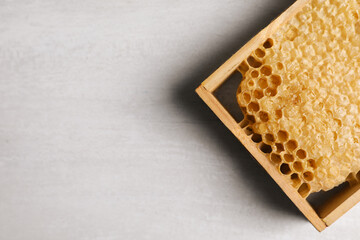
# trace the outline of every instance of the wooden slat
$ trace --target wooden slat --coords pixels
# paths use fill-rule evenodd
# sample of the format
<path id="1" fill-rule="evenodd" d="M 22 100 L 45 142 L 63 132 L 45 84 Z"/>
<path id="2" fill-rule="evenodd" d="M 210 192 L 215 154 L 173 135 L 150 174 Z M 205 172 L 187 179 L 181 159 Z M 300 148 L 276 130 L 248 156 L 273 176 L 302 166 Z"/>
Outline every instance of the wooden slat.
<path id="1" fill-rule="evenodd" d="M 336 196 L 325 204 L 319 209 L 319 214 L 322 218 L 328 227 L 332 224 L 343 215 L 348 211 L 360 201 L 360 185 L 358 184 L 341 192 Z"/>

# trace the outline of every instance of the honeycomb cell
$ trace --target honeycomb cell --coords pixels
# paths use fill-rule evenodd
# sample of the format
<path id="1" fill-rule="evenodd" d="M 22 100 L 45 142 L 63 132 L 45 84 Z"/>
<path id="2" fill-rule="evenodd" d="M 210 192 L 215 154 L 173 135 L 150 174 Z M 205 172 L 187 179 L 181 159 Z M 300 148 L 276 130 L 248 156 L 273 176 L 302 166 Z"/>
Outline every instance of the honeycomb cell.
<path id="1" fill-rule="evenodd" d="M 277 164 L 282 162 L 281 156 L 278 154 L 272 153 L 270 156 L 270 158 L 272 162 Z"/>
<path id="2" fill-rule="evenodd" d="M 314 174 L 312 172 L 308 171 L 307 171 L 303 173 L 303 176 L 306 181 L 312 181 L 314 177 Z"/>
<path id="3" fill-rule="evenodd" d="M 260 99 L 264 97 L 264 95 L 263 90 L 259 89 L 256 89 L 254 92 L 254 96 L 256 99 Z"/>
<path id="4" fill-rule="evenodd" d="M 240 64 L 239 69 L 239 71 L 244 75 L 249 69 L 249 68 L 248 64 L 244 61 Z"/>
<path id="5" fill-rule="evenodd" d="M 266 134 L 265 137 L 266 141 L 271 143 L 275 141 L 275 139 L 273 135 L 271 134 Z"/>
<path id="6" fill-rule="evenodd" d="M 292 41 L 297 37 L 298 33 L 298 29 L 294 27 L 291 27 L 286 33 L 286 38 L 291 41 Z"/>
<path id="7" fill-rule="evenodd" d="M 355 20 L 358 20 L 359 18 L 359 16 L 357 12 L 356 11 L 352 11 L 351 14 Z"/>
<path id="8" fill-rule="evenodd" d="M 248 86 L 251 87 L 253 87 L 255 84 L 253 80 L 249 80 L 248 82 Z"/>
<path id="9" fill-rule="evenodd" d="M 296 140 L 290 140 L 285 144 L 286 147 L 289 151 L 293 151 L 297 148 L 298 144 Z"/>
<path id="10" fill-rule="evenodd" d="M 249 135 L 248 136 L 253 134 L 253 129 L 250 127 L 246 127 L 244 130 L 244 132 L 247 134 L 245 135 Z"/>
<path id="11" fill-rule="evenodd" d="M 244 94 L 243 92 L 243 98 L 247 104 L 248 103 L 249 103 L 251 99 L 251 98 L 250 94 L 245 92 Z"/>
<path id="12" fill-rule="evenodd" d="M 275 109 L 275 115 L 276 119 L 278 119 L 282 118 L 282 110 L 281 109 L 277 109 L 276 111 Z"/>
<path id="13" fill-rule="evenodd" d="M 281 85 L 281 83 L 282 81 L 280 76 L 278 75 L 272 75 L 270 79 L 271 80 L 271 84 L 276 87 L 280 85 Z"/>
<path id="14" fill-rule="evenodd" d="M 307 155 L 306 151 L 302 150 L 304 149 L 301 149 L 297 150 L 296 154 L 298 158 L 303 159 L 305 159 Z"/>
<path id="15" fill-rule="evenodd" d="M 298 174 L 297 173 L 293 173 L 290 178 L 293 183 L 294 188 L 295 187 L 297 187 L 301 184 L 301 180 Z"/>
<path id="16" fill-rule="evenodd" d="M 259 76 L 259 72 L 255 70 L 251 72 L 251 75 L 253 78 L 257 78 Z"/>
<path id="17" fill-rule="evenodd" d="M 265 91 L 265 95 L 271 97 L 276 96 L 277 92 L 277 90 L 272 88 L 267 88 Z"/>
<path id="18" fill-rule="evenodd" d="M 255 143 L 259 143 L 262 142 L 262 136 L 259 134 L 254 133 L 252 136 L 251 140 L 252 138 L 252 142 L 253 140 Z"/>
<path id="19" fill-rule="evenodd" d="M 309 166 L 313 169 L 316 169 L 317 167 L 316 161 L 313 159 L 309 159 L 308 162 Z"/>
<path id="20" fill-rule="evenodd" d="M 280 142 L 286 142 L 288 140 L 289 136 L 288 132 L 281 130 L 277 133 L 277 136 Z"/>
<path id="21" fill-rule="evenodd" d="M 273 44 L 273 39 L 270 38 L 266 40 L 263 45 L 265 49 L 266 48 L 271 48 L 272 47 L 274 43 Z"/>
<path id="22" fill-rule="evenodd" d="M 275 144 L 276 148 L 276 152 L 279 153 L 283 152 L 285 150 L 283 144 L 281 143 L 277 143 Z"/>
<path id="23" fill-rule="evenodd" d="M 293 167 L 296 172 L 302 172 L 304 170 L 303 167 L 303 166 L 302 162 L 298 161 L 296 161 L 293 163 Z"/>
<path id="24" fill-rule="evenodd" d="M 258 112 L 260 108 L 259 104 L 256 102 L 251 102 L 248 106 L 249 111 L 252 112 Z"/>
<path id="25" fill-rule="evenodd" d="M 269 120 L 269 116 L 267 112 L 261 111 L 259 113 L 260 120 L 263 122 L 268 122 Z"/>
<path id="26" fill-rule="evenodd" d="M 250 122 L 246 119 L 243 119 L 240 123 L 240 127 L 243 128 L 244 128 L 249 125 Z"/>
<path id="27" fill-rule="evenodd" d="M 263 66 L 260 70 L 261 73 L 267 76 L 270 76 L 272 72 L 272 67 L 268 65 L 264 65 L 266 66 Z"/>
<path id="28" fill-rule="evenodd" d="M 288 175 L 291 174 L 291 170 L 288 164 L 286 163 L 282 163 L 280 166 L 280 170 L 282 174 Z"/>
<path id="29" fill-rule="evenodd" d="M 284 158 L 286 162 L 293 162 L 294 160 L 294 156 L 290 154 L 284 154 Z"/>
<path id="30" fill-rule="evenodd" d="M 272 150 L 271 146 L 264 143 L 261 143 L 260 146 L 260 150 L 264 153 L 271 153 L 272 151 Z"/>
<path id="31" fill-rule="evenodd" d="M 255 68 L 259 68 L 262 64 L 260 61 L 256 60 L 253 56 L 249 56 L 247 59 L 248 64 L 252 67 Z"/>
<path id="32" fill-rule="evenodd" d="M 263 58 L 265 56 L 265 52 L 261 49 L 259 48 L 255 50 L 255 55 L 260 58 Z"/>
<path id="33" fill-rule="evenodd" d="M 258 82 L 259 87 L 263 89 L 266 89 L 268 86 L 267 80 L 264 76 L 263 78 L 260 78 Z"/>
<path id="34" fill-rule="evenodd" d="M 311 189 L 309 184 L 308 183 L 305 183 L 301 184 L 301 185 L 298 190 L 299 194 L 303 197 L 305 197 L 309 194 L 310 190 Z"/>
<path id="35" fill-rule="evenodd" d="M 255 117 L 253 115 L 247 114 L 245 119 L 247 119 L 250 123 L 251 125 L 255 123 Z"/>

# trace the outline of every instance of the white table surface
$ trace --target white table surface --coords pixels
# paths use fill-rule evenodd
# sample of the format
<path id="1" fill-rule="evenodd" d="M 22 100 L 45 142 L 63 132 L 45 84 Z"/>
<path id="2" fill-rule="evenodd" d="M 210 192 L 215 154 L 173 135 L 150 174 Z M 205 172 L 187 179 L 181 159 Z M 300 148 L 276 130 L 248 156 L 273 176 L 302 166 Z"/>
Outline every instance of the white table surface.
<path id="1" fill-rule="evenodd" d="M 17 239 L 45 240 L 84 239 L 99 240 L 122 239 L 320 239 L 353 239 L 360 234 L 360 205 L 354 208 L 323 233 L 319 234 L 294 206 L 265 172 L 250 156 L 241 145 L 194 93 L 194 88 L 257 32 L 294 1 L 286 0 L 250 0 L 224 1 L 110 0 L 106 1 L 88 0 L 48 0 L 12 1 L 4 0 L 0 2 L 0 228 L 0 239 L 8 240 Z"/>

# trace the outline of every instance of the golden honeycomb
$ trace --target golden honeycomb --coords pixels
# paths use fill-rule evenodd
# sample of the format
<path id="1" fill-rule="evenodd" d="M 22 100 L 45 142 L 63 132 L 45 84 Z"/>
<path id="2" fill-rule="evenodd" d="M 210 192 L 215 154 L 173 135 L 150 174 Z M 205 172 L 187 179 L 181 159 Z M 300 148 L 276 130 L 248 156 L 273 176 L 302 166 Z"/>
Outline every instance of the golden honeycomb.
<path id="1" fill-rule="evenodd" d="M 360 179 L 360 74 L 360 0 L 312 0 L 294 17 L 282 26 L 244 60 L 238 69 L 242 74 L 243 78 L 237 92 L 237 100 L 245 117 L 240 125 L 279 171 L 287 178 L 303 197 L 307 197 L 310 193 L 322 190 L 327 191 L 346 181 L 353 183 Z"/>

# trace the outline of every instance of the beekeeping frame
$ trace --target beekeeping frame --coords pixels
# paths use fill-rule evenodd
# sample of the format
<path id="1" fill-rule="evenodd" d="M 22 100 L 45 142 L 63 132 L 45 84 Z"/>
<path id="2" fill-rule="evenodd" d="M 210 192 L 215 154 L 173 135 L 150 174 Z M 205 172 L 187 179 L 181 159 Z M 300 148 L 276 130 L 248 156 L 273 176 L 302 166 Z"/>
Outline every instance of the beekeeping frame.
<path id="1" fill-rule="evenodd" d="M 307 198 L 302 197 L 297 190 L 291 184 L 275 167 L 268 159 L 266 155 L 260 150 L 258 144 L 254 143 L 251 138 L 239 124 L 239 123 L 229 112 L 216 95 L 215 91 L 229 80 L 230 76 L 237 71 L 240 65 L 257 47 L 265 42 L 276 30 L 299 12 L 305 4 L 311 0 L 297 0 L 296 2 L 271 23 L 254 37 L 212 74 L 196 89 L 196 92 L 226 126 L 238 139 L 274 180 L 297 207 L 314 226 L 318 231 L 322 231 L 333 223 L 357 203 L 360 201 L 360 185 L 356 184 L 347 186 L 337 193 L 322 203 L 320 207 L 315 207 L 311 205 Z M 236 101 L 235 95 L 233 100 Z"/>

